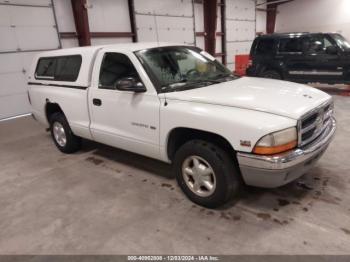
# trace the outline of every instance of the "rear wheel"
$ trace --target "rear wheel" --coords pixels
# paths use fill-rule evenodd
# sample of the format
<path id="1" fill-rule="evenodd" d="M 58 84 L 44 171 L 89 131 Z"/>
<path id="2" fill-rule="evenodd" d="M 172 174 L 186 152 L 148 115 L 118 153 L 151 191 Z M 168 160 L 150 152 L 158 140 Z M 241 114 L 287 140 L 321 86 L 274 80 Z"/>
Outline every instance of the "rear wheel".
<path id="1" fill-rule="evenodd" d="M 259 76 L 264 78 L 277 79 L 282 79 L 282 78 L 279 72 L 278 72 L 274 70 L 269 70 L 262 72 Z"/>
<path id="2" fill-rule="evenodd" d="M 81 148 L 81 138 L 78 137 L 74 135 L 67 121 L 65 116 L 61 113 L 54 113 L 50 118 L 50 127 L 51 135 L 56 146 L 61 152 L 66 153 L 73 153 L 77 151 Z"/>
<path id="3" fill-rule="evenodd" d="M 200 140 L 195 140 L 187 142 L 175 153 L 174 167 L 176 178 L 180 187 L 189 199 L 198 204 L 210 208 L 215 208 L 220 206 L 231 200 L 234 196 L 238 194 L 241 184 L 242 183 L 237 168 L 234 163 L 233 156 L 229 156 L 229 154 L 219 147 L 214 144 Z"/>

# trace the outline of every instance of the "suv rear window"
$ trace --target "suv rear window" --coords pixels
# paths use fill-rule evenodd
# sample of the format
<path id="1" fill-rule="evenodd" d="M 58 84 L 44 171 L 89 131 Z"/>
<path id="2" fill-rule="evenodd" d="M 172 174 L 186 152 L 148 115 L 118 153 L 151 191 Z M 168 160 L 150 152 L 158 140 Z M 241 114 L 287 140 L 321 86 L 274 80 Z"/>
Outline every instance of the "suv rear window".
<path id="1" fill-rule="evenodd" d="M 61 81 L 74 82 L 78 77 L 82 61 L 81 55 L 74 55 L 72 56 L 48 57 L 44 58 L 40 58 L 38 62 L 35 74 L 35 79 L 48 79 L 56 81 Z"/>
<path id="2" fill-rule="evenodd" d="M 274 40 L 275 39 L 260 39 L 257 44 L 256 50 L 256 54 L 259 55 L 266 55 L 273 54 Z"/>

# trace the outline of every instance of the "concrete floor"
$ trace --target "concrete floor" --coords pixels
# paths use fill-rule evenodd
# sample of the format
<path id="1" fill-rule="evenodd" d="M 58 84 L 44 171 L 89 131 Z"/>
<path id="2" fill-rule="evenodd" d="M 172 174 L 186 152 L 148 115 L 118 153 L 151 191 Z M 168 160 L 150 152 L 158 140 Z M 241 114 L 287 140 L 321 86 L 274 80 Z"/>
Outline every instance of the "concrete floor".
<path id="1" fill-rule="evenodd" d="M 24 118 L 0 123 L 0 254 L 225 254 L 350 254 L 350 141 L 350 98 L 335 96 L 336 113 L 338 122 L 338 131 L 335 139 L 317 166 L 299 181 L 278 189 L 270 190 L 247 188 L 237 203 L 218 210 L 208 210 L 195 205 L 185 198 L 172 177 L 170 167 L 162 163 L 95 143 L 85 142 L 83 151 L 73 155 L 64 155 L 55 148 L 48 133 L 31 118 Z"/>

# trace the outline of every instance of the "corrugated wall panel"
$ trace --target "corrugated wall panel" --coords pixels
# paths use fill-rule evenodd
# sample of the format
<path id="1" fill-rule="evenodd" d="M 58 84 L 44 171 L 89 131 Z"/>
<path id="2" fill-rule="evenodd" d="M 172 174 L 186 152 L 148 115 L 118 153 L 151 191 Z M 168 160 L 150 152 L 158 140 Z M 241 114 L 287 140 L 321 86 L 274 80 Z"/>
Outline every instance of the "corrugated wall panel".
<path id="1" fill-rule="evenodd" d="M 0 46 L 0 119 L 22 114 L 28 113 L 30 108 L 27 96 L 26 76 L 32 61 L 33 56 L 40 51 L 60 48 L 60 42 L 58 37 L 56 24 L 52 5 L 50 0 L 30 0 L 26 1 L 14 0 L 7 1 L 0 1 L 0 34 L 1 37 Z"/>
<path id="2" fill-rule="evenodd" d="M 230 69 L 234 69 L 235 65 L 234 56 L 238 54 L 249 54 L 250 48 L 253 41 L 255 37 L 256 31 L 256 0 L 226 0 L 226 34 L 227 39 L 226 43 L 227 47 L 227 64 Z"/>
<path id="3" fill-rule="evenodd" d="M 140 0 L 135 0 L 136 25 L 139 41 L 145 41 L 172 42 L 188 44 L 195 44 L 193 6 L 191 0 L 165 0 L 161 1 L 153 0 L 146 1 Z"/>

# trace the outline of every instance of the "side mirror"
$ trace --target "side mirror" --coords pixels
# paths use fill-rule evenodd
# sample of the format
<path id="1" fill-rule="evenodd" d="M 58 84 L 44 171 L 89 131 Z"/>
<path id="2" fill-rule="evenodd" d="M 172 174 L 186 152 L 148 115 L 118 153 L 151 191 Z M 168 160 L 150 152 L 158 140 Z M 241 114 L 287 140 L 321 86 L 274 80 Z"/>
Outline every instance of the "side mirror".
<path id="1" fill-rule="evenodd" d="M 329 54 L 333 55 L 338 54 L 338 51 L 337 47 L 333 46 L 328 46 L 326 49 L 326 53 Z"/>
<path id="2" fill-rule="evenodd" d="M 134 92 L 137 93 L 146 92 L 146 89 L 142 82 L 138 79 L 133 77 L 126 77 L 117 81 L 116 86 L 116 88 L 117 90 Z"/>

